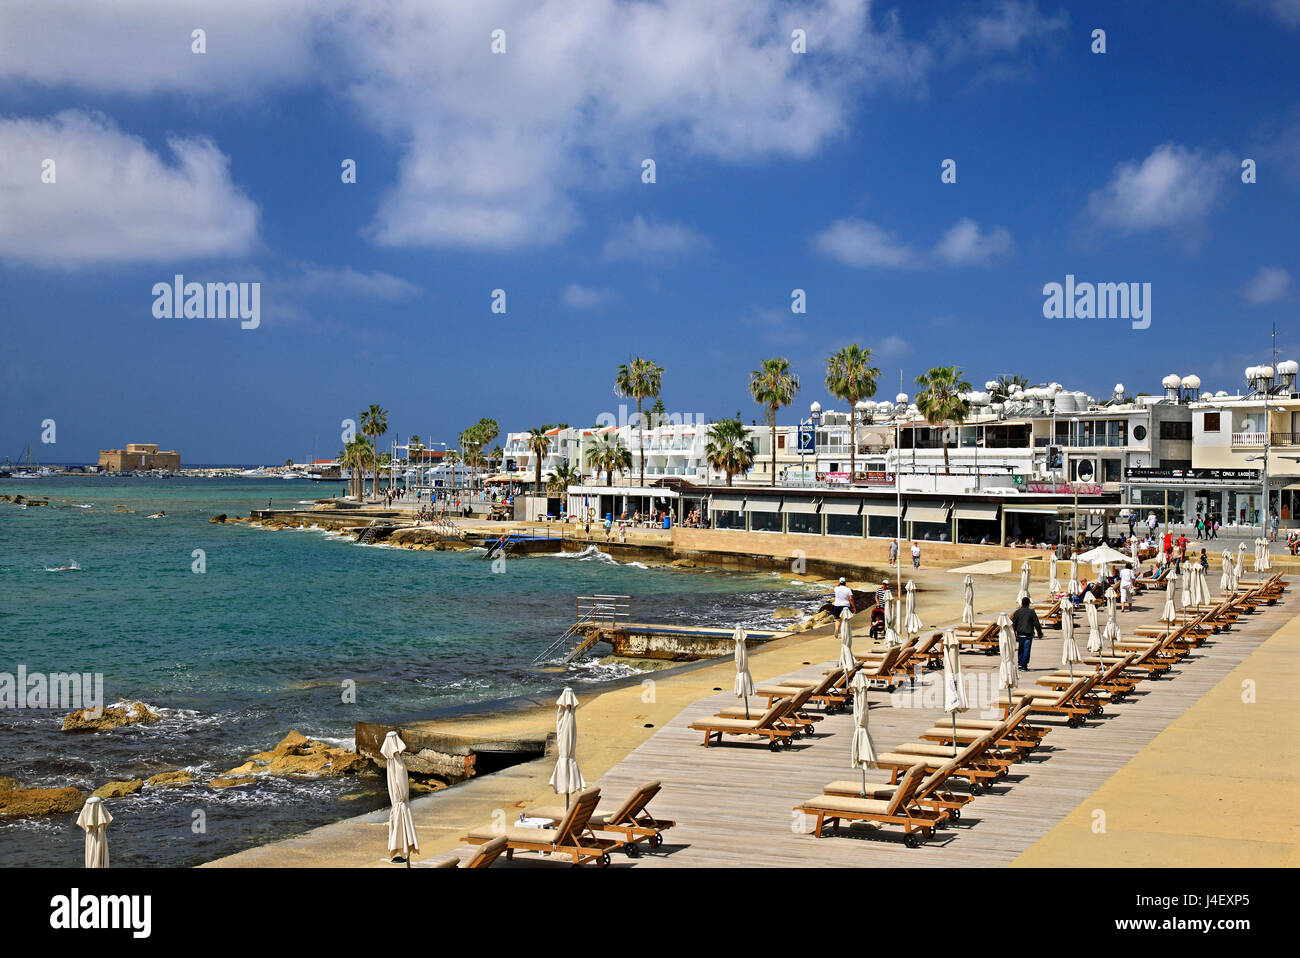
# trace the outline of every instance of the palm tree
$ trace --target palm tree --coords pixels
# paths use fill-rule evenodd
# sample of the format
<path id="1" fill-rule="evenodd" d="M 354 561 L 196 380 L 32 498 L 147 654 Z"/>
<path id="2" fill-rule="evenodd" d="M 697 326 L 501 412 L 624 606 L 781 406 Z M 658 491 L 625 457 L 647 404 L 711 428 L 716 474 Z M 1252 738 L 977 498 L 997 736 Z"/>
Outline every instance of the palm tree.
<path id="1" fill-rule="evenodd" d="M 747 428 L 737 412 L 736 417 L 717 421 L 709 426 L 705 454 L 709 466 L 726 474 L 726 485 L 730 486 L 733 475 L 747 471 L 753 466 L 755 458 L 755 447 L 753 439 L 749 437 Z"/>
<path id="2" fill-rule="evenodd" d="M 862 348 L 855 343 L 845 346 L 827 359 L 826 386 L 832 395 L 847 402 L 849 407 L 851 448 L 850 453 L 850 484 L 856 479 L 856 402 L 875 395 L 879 373 L 878 369 L 870 366 L 871 350 Z"/>
<path id="3" fill-rule="evenodd" d="M 363 437 L 355 436 L 346 445 L 339 455 L 340 464 L 347 468 L 350 476 L 349 483 L 350 488 L 349 495 L 355 495 L 360 500 L 364 494 L 364 475 L 371 461 L 372 451 L 369 444 Z"/>
<path id="4" fill-rule="evenodd" d="M 799 377 L 792 372 L 790 362 L 783 358 L 763 359 L 760 368 L 751 372 L 749 387 L 752 396 L 756 402 L 765 408 L 771 428 L 771 452 L 772 468 L 771 485 L 776 485 L 776 415 L 779 409 L 792 403 L 800 387 Z"/>
<path id="5" fill-rule="evenodd" d="M 1029 382 L 1026 377 L 1018 375 L 1008 376 L 1000 375 L 994 387 L 990 392 L 990 402 L 1005 403 L 1019 389 L 1023 389 L 1029 387 Z"/>
<path id="6" fill-rule="evenodd" d="M 526 438 L 526 445 L 533 454 L 535 462 L 535 488 L 539 495 L 542 490 L 542 469 L 543 461 L 549 450 L 549 441 L 545 427 L 536 427 L 529 431 Z"/>
<path id="7" fill-rule="evenodd" d="M 377 442 L 378 438 L 386 433 L 388 428 L 388 412 L 377 404 L 371 404 L 367 410 L 363 411 L 360 417 L 361 429 L 362 434 L 371 437 L 371 449 L 373 457 L 377 460 L 378 455 Z M 372 483 L 372 494 L 377 485 L 378 477 L 377 470 Z"/>
<path id="8" fill-rule="evenodd" d="M 970 411 L 969 403 L 960 394 L 971 391 L 972 386 L 961 378 L 961 369 L 956 366 L 932 368 L 915 380 L 921 389 L 915 399 L 918 410 L 931 425 L 959 424 L 965 421 Z M 942 443 L 946 476 L 950 473 L 948 446 L 946 429 L 942 435 Z"/>
<path id="9" fill-rule="evenodd" d="M 596 473 L 603 471 L 607 474 L 607 486 L 612 486 L 612 475 L 614 471 L 625 472 L 631 468 L 631 452 L 616 435 L 607 434 L 597 438 L 586 451 L 586 467 Z"/>
<path id="10" fill-rule="evenodd" d="M 661 389 L 663 369 L 651 360 L 636 357 L 630 362 L 619 366 L 615 384 L 615 395 L 624 398 L 635 398 L 637 405 L 638 420 L 637 424 L 640 443 L 640 485 L 644 488 L 645 461 L 644 456 L 644 438 L 645 424 L 642 418 L 642 403 L 645 398 L 657 398 Z"/>
<path id="11" fill-rule="evenodd" d="M 564 496 L 569 486 L 577 484 L 581 481 L 581 473 L 577 468 L 566 462 L 561 462 L 547 479 L 547 492 Z"/>

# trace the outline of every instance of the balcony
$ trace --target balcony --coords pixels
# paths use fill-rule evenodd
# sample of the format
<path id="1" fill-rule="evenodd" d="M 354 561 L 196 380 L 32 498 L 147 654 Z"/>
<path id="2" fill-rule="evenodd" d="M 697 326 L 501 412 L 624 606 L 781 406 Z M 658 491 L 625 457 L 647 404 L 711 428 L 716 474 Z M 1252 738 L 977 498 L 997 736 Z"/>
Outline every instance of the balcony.
<path id="1" fill-rule="evenodd" d="M 1266 434 L 1261 432 L 1233 432 L 1231 435 L 1231 445 L 1238 446 L 1256 448 L 1262 448 L 1266 443 Z"/>

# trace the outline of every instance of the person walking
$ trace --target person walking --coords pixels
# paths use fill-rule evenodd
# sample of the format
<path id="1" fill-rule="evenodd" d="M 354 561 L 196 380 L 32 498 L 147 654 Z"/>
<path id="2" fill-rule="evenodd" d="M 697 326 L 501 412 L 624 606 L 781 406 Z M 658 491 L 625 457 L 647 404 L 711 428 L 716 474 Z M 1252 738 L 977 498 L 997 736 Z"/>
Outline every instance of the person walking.
<path id="1" fill-rule="evenodd" d="M 891 565 L 895 564 L 897 562 L 899 546 L 897 539 L 891 539 L 889 546 L 889 561 Z"/>
<path id="2" fill-rule="evenodd" d="M 1022 598 L 1020 607 L 1013 613 L 1011 620 L 1013 631 L 1017 638 L 1018 650 L 1018 666 L 1020 670 L 1028 670 L 1029 666 L 1033 638 L 1043 639 L 1043 630 L 1037 614 L 1030 606 L 1030 597 Z"/>
<path id="3" fill-rule="evenodd" d="M 840 577 L 835 588 L 832 602 L 834 619 L 838 620 L 845 608 L 856 614 L 856 606 L 853 591 L 847 586 L 845 577 Z"/>
<path id="4" fill-rule="evenodd" d="M 919 569 L 920 565 L 920 558 L 921 552 L 919 544 L 914 541 L 911 548 L 911 554 L 914 569 Z"/>
<path id="5" fill-rule="evenodd" d="M 1125 565 L 1120 572 L 1120 606 L 1127 611 L 1132 611 L 1132 593 L 1134 585 L 1134 571 L 1131 566 Z"/>

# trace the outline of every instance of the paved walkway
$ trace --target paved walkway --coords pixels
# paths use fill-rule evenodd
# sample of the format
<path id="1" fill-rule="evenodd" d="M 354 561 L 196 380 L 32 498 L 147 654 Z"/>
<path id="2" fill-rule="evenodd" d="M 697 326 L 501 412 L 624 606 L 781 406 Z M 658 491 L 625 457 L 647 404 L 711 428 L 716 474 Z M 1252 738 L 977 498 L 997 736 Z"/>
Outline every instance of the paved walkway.
<path id="1" fill-rule="evenodd" d="M 1290 620 L 1012 864 L 1027 866 L 1136 866 L 1261 867 L 1300 866 L 1300 816 L 1296 813 L 1295 791 L 1300 779 L 1300 654 L 1300 616 Z"/>

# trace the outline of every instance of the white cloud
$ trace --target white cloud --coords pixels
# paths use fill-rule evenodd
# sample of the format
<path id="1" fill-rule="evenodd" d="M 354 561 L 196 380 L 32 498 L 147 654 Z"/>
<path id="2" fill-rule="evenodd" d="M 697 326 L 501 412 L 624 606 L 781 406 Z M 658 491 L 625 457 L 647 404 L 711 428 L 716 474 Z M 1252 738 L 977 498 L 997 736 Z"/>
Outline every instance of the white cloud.
<path id="1" fill-rule="evenodd" d="M 1068 18 L 1063 11 L 1053 16 L 1044 15 L 1030 0 L 1004 0 L 990 11 L 952 20 L 946 20 L 935 30 L 935 41 L 951 62 L 972 57 L 989 58 L 1015 54 L 1024 46 L 1046 40 L 1068 29 Z"/>
<path id="2" fill-rule="evenodd" d="M 930 251 L 919 250 L 874 223 L 847 217 L 835 222 L 814 237 L 813 245 L 821 253 L 846 265 L 858 268 L 918 268 L 928 266 L 983 266 L 1010 254 L 1015 246 L 1012 236 L 1005 228 L 997 227 L 984 231 L 973 219 L 963 218 L 945 232 Z"/>
<path id="3" fill-rule="evenodd" d="M 928 60 L 923 46 L 907 42 L 894 16 L 881 27 L 872 25 L 869 0 L 669 0 L 638 4 L 609 0 L 538 0 L 525 6 L 509 0 L 430 4 L 424 0 L 230 0 L 181 5 L 171 0 L 135 0 L 88 8 L 74 0 L 45 0 L 40 5 L 0 3 L 0 79 L 113 93 L 214 93 L 237 97 L 265 88 L 312 85 L 336 93 L 401 150 L 396 182 L 383 197 L 366 234 L 381 245 L 461 246 L 496 249 L 555 242 L 582 222 L 574 198 L 579 191 L 639 183 L 640 160 L 700 157 L 738 164 L 770 157 L 810 157 L 843 131 L 862 94 L 888 83 L 910 91 L 920 85 Z M 190 31 L 197 25 L 207 30 L 207 54 L 190 53 Z M 809 55 L 792 54 L 790 33 L 797 27 L 807 31 Z M 506 53 L 493 55 L 489 38 L 496 27 L 506 31 Z"/>
<path id="4" fill-rule="evenodd" d="M 1095 227 L 1127 234 L 1156 230 L 1180 231 L 1187 240 L 1195 242 L 1204 229 L 1204 221 L 1217 202 L 1234 164 L 1230 158 L 1170 143 L 1155 148 L 1142 162 L 1127 162 L 1119 165 L 1108 183 L 1088 197 L 1087 213 Z"/>
<path id="5" fill-rule="evenodd" d="M 1300 0 L 1244 0 L 1247 6 L 1260 10 L 1285 26 L 1290 27 L 1300 27 Z"/>
<path id="6" fill-rule="evenodd" d="M 649 221 L 637 214 L 632 220 L 617 225 L 610 231 L 603 248 L 603 257 L 608 260 L 652 261 L 669 259 L 709 246 L 708 241 L 690 227 L 678 223 Z"/>
<path id="7" fill-rule="evenodd" d="M 68 85 L 104 92 L 134 94 L 219 92 L 236 97 L 259 92 L 267 86 L 312 80 L 315 42 L 342 0 L 208 0 L 125 0 L 104 4 L 88 4 L 75 0 L 43 0 L 39 3 L 0 3 L 0 80 L 30 81 L 45 87 Z M 192 53 L 192 31 L 198 27 L 206 31 L 206 54 Z"/>
<path id="8" fill-rule="evenodd" d="M 312 266 L 306 268 L 301 276 L 292 282 L 304 293 L 323 293 L 332 296 L 351 296 L 386 301 L 396 301 L 414 296 L 421 292 L 421 287 L 402 278 L 380 271 L 360 272 L 351 267 L 331 268 Z"/>
<path id="9" fill-rule="evenodd" d="M 814 247 L 822 253 L 846 265 L 858 268 L 883 267 L 914 267 L 920 265 L 920 255 L 900 239 L 871 222 L 847 217 L 835 222 L 813 238 Z"/>
<path id="10" fill-rule="evenodd" d="M 1246 285 L 1244 293 L 1246 301 L 1253 305 L 1263 305 L 1279 301 L 1288 293 L 1291 283 L 1291 277 L 1285 269 L 1278 267 L 1262 267 Z"/>
<path id="11" fill-rule="evenodd" d="M 0 258 L 25 261 L 48 267 L 71 267 L 85 264 L 175 260 L 199 256 L 236 256 L 248 252 L 257 240 L 258 208 L 230 180 L 227 157 L 207 138 L 168 137 L 171 163 L 152 151 L 142 139 L 123 132 L 103 116 L 68 110 L 48 119 L 0 119 L 0 221 L 22 227 L 0 230 Z M 42 164 L 47 158 L 55 161 L 55 183 L 42 183 Z"/>
<path id="12" fill-rule="evenodd" d="M 613 298 L 613 292 L 605 289 L 590 287 L 586 287 L 576 283 L 570 283 L 564 290 L 560 298 L 566 306 L 576 309 L 588 309 L 598 307 Z"/>
<path id="13" fill-rule="evenodd" d="M 934 255 L 940 262 L 955 266 L 974 266 L 985 265 L 1012 252 L 1014 245 L 1011 235 L 1005 228 L 997 227 L 984 233 L 973 219 L 963 218 L 946 232 L 936 244 Z"/>
<path id="14" fill-rule="evenodd" d="M 880 359 L 887 359 L 899 357 L 912 351 L 912 342 L 906 338 L 895 335 L 886 335 L 872 349 L 873 357 Z"/>

